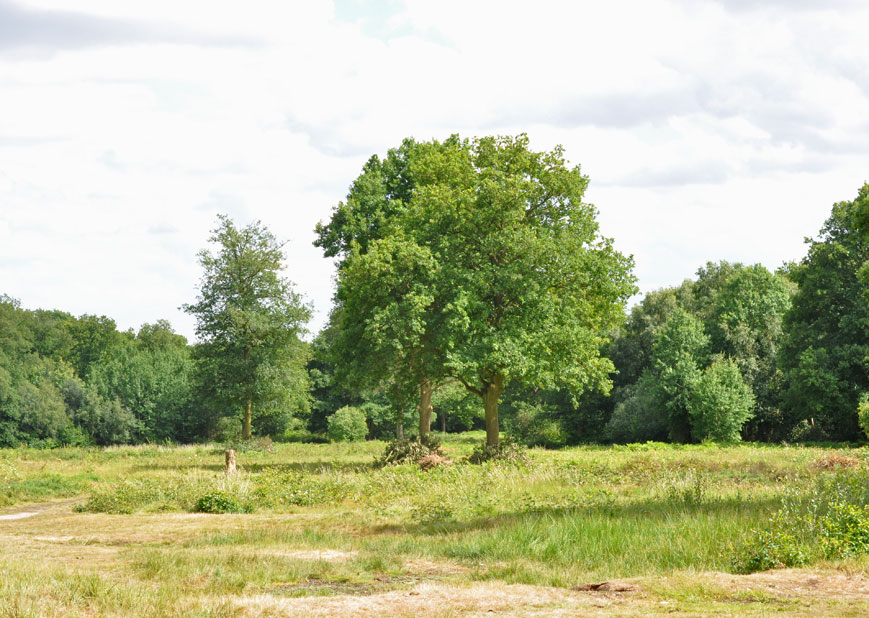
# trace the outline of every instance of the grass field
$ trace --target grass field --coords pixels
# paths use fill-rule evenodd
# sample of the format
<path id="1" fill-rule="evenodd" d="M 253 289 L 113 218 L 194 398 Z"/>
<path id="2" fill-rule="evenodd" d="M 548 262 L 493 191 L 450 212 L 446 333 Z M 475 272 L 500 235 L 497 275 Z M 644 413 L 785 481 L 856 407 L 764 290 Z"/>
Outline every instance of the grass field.
<path id="1" fill-rule="evenodd" d="M 846 548 L 860 547 L 869 463 L 869 450 L 742 445 L 733 447 L 644 445 L 530 451 L 528 463 L 465 464 L 460 462 L 483 437 L 475 433 L 448 437 L 444 447 L 456 463 L 425 472 L 413 465 L 379 468 L 372 463 L 384 444 L 274 444 L 270 450 L 240 450 L 238 474 L 223 475 L 223 446 L 125 447 L 102 449 L 0 450 L 0 616 L 296 616 L 652 615 L 863 616 L 869 614 L 869 559 L 864 551 L 840 551 L 830 559 L 830 538 L 803 539 L 802 567 L 736 575 L 749 549 L 767 551 L 788 538 L 790 508 L 846 491 L 851 494 Z M 759 544 L 757 534 L 777 525 L 780 532 Z M 196 509 L 234 511 L 221 514 L 197 513 Z"/>

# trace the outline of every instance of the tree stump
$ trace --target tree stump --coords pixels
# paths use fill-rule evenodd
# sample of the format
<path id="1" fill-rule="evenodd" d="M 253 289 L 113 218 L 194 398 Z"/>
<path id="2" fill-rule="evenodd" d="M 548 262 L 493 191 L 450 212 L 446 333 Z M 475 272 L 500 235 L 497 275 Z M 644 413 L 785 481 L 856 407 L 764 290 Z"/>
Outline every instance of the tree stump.
<path id="1" fill-rule="evenodd" d="M 227 449 L 225 452 L 225 473 L 230 476 L 236 472 L 236 454 L 235 450 L 231 449 Z"/>

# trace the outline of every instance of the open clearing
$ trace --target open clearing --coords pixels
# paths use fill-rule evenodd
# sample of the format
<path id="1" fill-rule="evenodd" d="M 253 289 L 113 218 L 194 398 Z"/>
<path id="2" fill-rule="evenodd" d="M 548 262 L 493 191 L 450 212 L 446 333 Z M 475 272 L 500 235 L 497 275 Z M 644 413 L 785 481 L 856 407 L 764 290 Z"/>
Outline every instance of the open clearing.
<path id="1" fill-rule="evenodd" d="M 135 616 L 643 616 L 648 615 L 869 616 L 867 557 L 745 575 L 729 574 L 732 556 L 742 537 L 767 519 L 782 492 L 807 485 L 820 476 L 866 466 L 866 449 L 835 450 L 746 446 L 726 448 L 692 447 L 575 448 L 557 452 L 533 451 L 529 465 L 453 465 L 425 473 L 411 466 L 379 469 L 369 465 L 383 445 L 275 445 L 272 452 L 239 452 L 240 473 L 232 481 L 222 477 L 219 447 L 135 448 L 0 451 L 0 601 L 0 616 Z M 201 495 L 217 491 L 235 499 L 247 513 L 207 514 L 190 512 Z M 465 436 L 446 443 L 453 459 L 459 460 L 478 436 Z"/>

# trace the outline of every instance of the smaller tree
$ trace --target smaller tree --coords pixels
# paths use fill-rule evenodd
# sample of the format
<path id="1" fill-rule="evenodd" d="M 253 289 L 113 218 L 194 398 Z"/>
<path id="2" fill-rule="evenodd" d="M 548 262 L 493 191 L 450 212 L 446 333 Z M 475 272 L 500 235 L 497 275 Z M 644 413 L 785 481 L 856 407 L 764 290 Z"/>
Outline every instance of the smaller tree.
<path id="1" fill-rule="evenodd" d="M 658 402 L 667 415 L 670 438 L 677 441 L 688 442 L 691 436 L 691 421 L 688 411 L 688 399 L 694 384 L 701 375 L 700 367 L 705 364 L 706 351 L 709 341 L 701 323 L 693 316 L 682 309 L 676 309 L 667 321 L 653 347 L 652 353 L 653 357 L 652 373 Z"/>
<path id="2" fill-rule="evenodd" d="M 345 406 L 337 411 L 327 419 L 328 428 L 327 433 L 330 440 L 334 442 L 339 442 L 343 441 L 354 442 L 364 440 L 368 433 L 368 429 L 364 412 L 358 408 L 350 406 Z"/>
<path id="3" fill-rule="evenodd" d="M 732 359 L 720 359 L 714 361 L 707 367 L 693 384 L 688 397 L 688 412 L 691 418 L 693 435 L 696 439 L 729 443 L 741 441 L 740 431 L 745 422 L 751 418 L 755 401 L 751 389 L 743 380 L 738 367 Z"/>
<path id="4" fill-rule="evenodd" d="M 242 437 L 250 440 L 254 405 L 265 411 L 301 409 L 308 404 L 308 381 L 305 365 L 308 356 L 307 347 L 299 338 L 310 315 L 310 309 L 293 289 L 292 283 L 279 275 L 283 268 L 283 245 L 259 221 L 240 229 L 226 216 L 220 214 L 218 226 L 209 240 L 219 246 L 216 254 L 203 249 L 198 255 L 204 272 L 200 285 L 200 295 L 196 303 L 183 305 L 183 310 L 197 317 L 196 333 L 201 343 L 194 349 L 200 386 L 207 398 L 219 405 L 242 410 Z"/>

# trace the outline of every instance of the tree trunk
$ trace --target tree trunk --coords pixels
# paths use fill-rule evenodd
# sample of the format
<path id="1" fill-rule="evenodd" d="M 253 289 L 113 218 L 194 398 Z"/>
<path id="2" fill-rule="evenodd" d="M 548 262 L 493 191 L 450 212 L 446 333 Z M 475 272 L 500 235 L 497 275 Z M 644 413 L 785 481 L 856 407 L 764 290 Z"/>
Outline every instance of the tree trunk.
<path id="1" fill-rule="evenodd" d="M 231 449 L 227 449 L 225 452 L 225 472 L 227 475 L 231 475 L 235 473 L 237 468 L 236 465 L 236 454 L 235 450 Z"/>
<path id="2" fill-rule="evenodd" d="M 418 408 L 419 416 L 419 439 L 421 440 L 429 434 L 431 430 L 432 399 L 433 389 L 430 380 L 424 380 L 420 385 L 420 403 Z"/>
<path id="3" fill-rule="evenodd" d="M 404 425 L 402 421 L 398 421 L 396 424 L 396 432 L 397 438 L 402 440 L 405 438 L 404 431 Z"/>
<path id="4" fill-rule="evenodd" d="M 245 406 L 245 410 L 243 419 L 242 436 L 244 440 L 251 440 L 251 430 L 252 408 L 252 403 L 249 399 Z"/>
<path id="5" fill-rule="evenodd" d="M 440 419 L 441 423 L 441 430 L 444 435 L 446 432 L 446 414 L 442 406 L 441 411 L 438 415 Z"/>
<path id="6" fill-rule="evenodd" d="M 504 390 L 504 376 L 500 375 L 496 375 L 492 382 L 486 386 L 482 396 L 485 410 L 486 438 L 487 447 L 497 447 L 499 443 L 498 401 Z"/>

